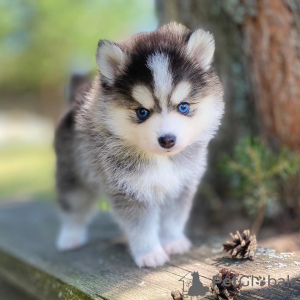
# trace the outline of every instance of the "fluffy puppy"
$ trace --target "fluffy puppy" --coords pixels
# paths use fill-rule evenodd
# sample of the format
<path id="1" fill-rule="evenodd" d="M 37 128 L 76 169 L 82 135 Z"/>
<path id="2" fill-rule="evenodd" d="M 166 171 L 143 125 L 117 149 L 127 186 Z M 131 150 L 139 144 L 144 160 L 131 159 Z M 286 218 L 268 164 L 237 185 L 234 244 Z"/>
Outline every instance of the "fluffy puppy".
<path id="1" fill-rule="evenodd" d="M 56 177 L 58 200 L 61 210 L 62 223 L 56 246 L 62 250 L 72 249 L 80 246 L 87 242 L 87 227 L 95 211 L 97 197 L 103 193 L 110 201 L 115 218 L 127 235 L 132 256 L 138 266 L 156 267 L 162 265 L 169 259 L 169 255 L 188 251 L 192 245 L 183 232 L 190 212 L 193 198 L 206 167 L 207 147 L 219 126 L 224 108 L 222 87 L 219 79 L 211 66 L 215 48 L 213 36 L 209 33 L 202 30 L 191 31 L 184 26 L 173 23 L 162 27 L 151 33 L 141 33 L 122 43 L 99 40 L 96 58 L 99 72 L 91 86 L 85 85 L 86 91 L 74 96 L 70 108 L 61 121 L 56 132 L 57 173 Z"/>

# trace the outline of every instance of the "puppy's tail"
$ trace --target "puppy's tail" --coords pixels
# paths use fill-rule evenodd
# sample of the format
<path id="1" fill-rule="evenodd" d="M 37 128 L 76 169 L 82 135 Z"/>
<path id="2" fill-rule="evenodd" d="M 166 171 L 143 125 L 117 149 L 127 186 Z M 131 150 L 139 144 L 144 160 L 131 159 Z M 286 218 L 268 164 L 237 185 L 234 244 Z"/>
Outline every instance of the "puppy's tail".
<path id="1" fill-rule="evenodd" d="M 70 106 L 71 105 L 79 105 L 83 103 L 84 102 L 86 93 L 90 90 L 92 82 L 90 74 L 82 73 L 73 73 L 70 78 L 70 80 L 68 84 L 66 94 L 67 92 L 67 98 Z"/>

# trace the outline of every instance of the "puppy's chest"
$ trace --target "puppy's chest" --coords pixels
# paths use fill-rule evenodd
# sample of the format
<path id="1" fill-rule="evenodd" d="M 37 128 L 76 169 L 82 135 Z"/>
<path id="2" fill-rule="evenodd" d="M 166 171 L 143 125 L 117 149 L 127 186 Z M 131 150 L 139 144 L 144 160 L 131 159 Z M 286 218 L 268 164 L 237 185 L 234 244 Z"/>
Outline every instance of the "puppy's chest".
<path id="1" fill-rule="evenodd" d="M 128 191 L 136 196 L 139 200 L 150 201 L 163 201 L 167 197 L 176 197 L 187 183 L 188 179 L 191 175 L 191 170 L 188 168 L 179 168 L 170 159 L 163 157 L 165 158 L 159 158 L 154 160 L 152 164 L 137 172 L 131 176 L 127 178 L 126 187 Z"/>

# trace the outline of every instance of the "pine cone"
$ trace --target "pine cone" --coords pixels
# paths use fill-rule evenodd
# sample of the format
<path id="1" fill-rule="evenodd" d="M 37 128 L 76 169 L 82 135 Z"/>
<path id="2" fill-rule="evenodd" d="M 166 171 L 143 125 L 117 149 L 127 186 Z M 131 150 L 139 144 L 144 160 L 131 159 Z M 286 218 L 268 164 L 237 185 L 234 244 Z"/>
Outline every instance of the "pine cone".
<path id="1" fill-rule="evenodd" d="M 224 246 L 223 250 L 229 252 L 230 250 L 229 256 L 232 258 L 242 259 L 247 258 L 253 260 L 257 246 L 256 236 L 254 235 L 250 235 L 250 230 L 244 230 L 243 234 L 241 235 L 238 230 L 235 236 L 231 232 L 230 234 L 233 240 L 232 242 L 227 241 L 227 243 L 222 245 Z"/>
<path id="2" fill-rule="evenodd" d="M 218 277 L 222 278 L 222 282 L 220 283 L 215 283 L 215 286 L 213 281 L 211 284 L 210 289 L 210 290 L 215 299 L 222 300 L 229 300 L 233 299 L 240 294 L 240 289 L 243 287 L 237 281 L 239 274 L 235 273 L 230 270 L 224 268 L 222 269 L 221 269 L 217 275 Z M 225 286 L 223 281 L 227 278 L 229 278 L 231 282 L 229 286 Z M 235 282 L 234 278 L 235 276 L 236 280 Z"/>
<path id="3" fill-rule="evenodd" d="M 171 294 L 171 295 L 173 299 L 174 300 L 183 300 L 183 296 L 181 292 L 177 290 L 176 291 L 172 291 Z"/>

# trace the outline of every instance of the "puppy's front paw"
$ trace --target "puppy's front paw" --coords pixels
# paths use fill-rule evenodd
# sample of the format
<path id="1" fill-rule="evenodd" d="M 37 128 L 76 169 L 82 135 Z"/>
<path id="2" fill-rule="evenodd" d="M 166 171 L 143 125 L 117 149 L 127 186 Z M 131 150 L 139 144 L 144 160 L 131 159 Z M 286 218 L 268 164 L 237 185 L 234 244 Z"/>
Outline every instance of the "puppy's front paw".
<path id="1" fill-rule="evenodd" d="M 163 247 L 165 251 L 168 255 L 177 254 L 182 254 L 189 251 L 192 245 L 189 239 L 185 237 L 182 238 L 178 239 L 177 239 L 170 242 L 164 245 Z"/>
<path id="2" fill-rule="evenodd" d="M 136 258 L 135 260 L 136 264 L 140 267 L 151 267 L 156 268 L 156 267 L 164 265 L 169 259 L 168 255 L 165 252 L 160 246 L 159 248 L 157 248 L 153 251 L 145 254 Z"/>
<path id="3" fill-rule="evenodd" d="M 87 243 L 87 229 L 84 227 L 67 227 L 63 226 L 60 231 L 57 240 L 56 245 L 58 250 L 63 251 L 65 251 L 75 249 L 80 247 Z"/>

